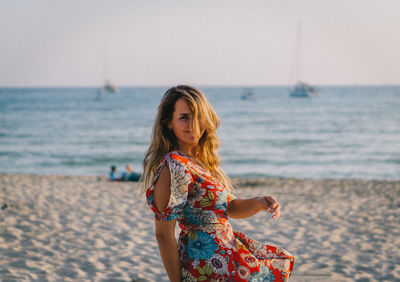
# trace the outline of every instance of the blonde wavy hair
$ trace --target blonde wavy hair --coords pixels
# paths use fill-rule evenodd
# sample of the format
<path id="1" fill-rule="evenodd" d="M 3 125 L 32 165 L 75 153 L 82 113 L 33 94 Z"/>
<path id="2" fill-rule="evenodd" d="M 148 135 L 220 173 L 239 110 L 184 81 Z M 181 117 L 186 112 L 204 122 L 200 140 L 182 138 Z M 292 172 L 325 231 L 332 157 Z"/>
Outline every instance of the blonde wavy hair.
<path id="1" fill-rule="evenodd" d="M 142 180 L 143 184 L 143 192 L 151 185 L 157 168 L 162 158 L 169 152 L 174 150 L 178 150 L 178 144 L 176 136 L 168 126 L 175 110 L 175 104 L 178 99 L 182 98 L 187 102 L 191 110 L 193 118 L 192 125 L 194 132 L 200 132 L 200 125 L 204 130 L 197 147 L 196 158 L 200 165 L 207 170 L 217 179 L 230 191 L 232 191 L 232 183 L 230 179 L 220 167 L 220 159 L 217 153 L 220 141 L 216 133 L 216 131 L 220 124 L 220 120 L 203 93 L 198 89 L 194 87 L 185 85 L 178 85 L 167 90 L 162 99 L 158 108 L 158 112 L 153 126 L 151 142 L 144 159 Z"/>

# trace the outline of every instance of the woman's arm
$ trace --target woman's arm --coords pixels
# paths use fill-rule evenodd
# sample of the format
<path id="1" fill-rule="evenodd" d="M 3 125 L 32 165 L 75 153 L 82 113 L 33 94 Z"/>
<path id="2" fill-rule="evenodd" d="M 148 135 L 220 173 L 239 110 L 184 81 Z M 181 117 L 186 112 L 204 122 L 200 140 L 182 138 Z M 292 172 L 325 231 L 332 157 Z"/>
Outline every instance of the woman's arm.
<path id="1" fill-rule="evenodd" d="M 171 282 L 181 281 L 181 270 L 178 247 L 175 235 L 175 230 L 176 220 L 173 220 L 164 222 L 155 220 L 155 234 L 163 264 L 166 271 Z M 170 198 L 171 192 L 170 186 L 171 180 L 170 172 L 167 166 L 164 166 L 158 179 L 154 187 L 154 205 L 159 211 L 163 211 L 167 206 Z"/>
<path id="2" fill-rule="evenodd" d="M 230 202 L 227 209 L 227 215 L 232 218 L 237 218 L 237 219 L 249 217 L 257 213 L 262 210 L 267 211 L 271 213 L 274 220 L 278 219 L 280 215 L 280 204 L 273 198 L 269 196 L 264 197 L 257 197 L 249 199 L 235 199 Z"/>
<path id="3" fill-rule="evenodd" d="M 176 282 L 181 281 L 181 269 L 179 256 L 178 247 L 174 232 L 175 228 L 176 220 L 173 220 L 165 222 L 157 221 L 156 219 L 155 223 L 156 231 L 155 231 L 159 249 L 162 261 L 165 269 L 171 282 Z"/>

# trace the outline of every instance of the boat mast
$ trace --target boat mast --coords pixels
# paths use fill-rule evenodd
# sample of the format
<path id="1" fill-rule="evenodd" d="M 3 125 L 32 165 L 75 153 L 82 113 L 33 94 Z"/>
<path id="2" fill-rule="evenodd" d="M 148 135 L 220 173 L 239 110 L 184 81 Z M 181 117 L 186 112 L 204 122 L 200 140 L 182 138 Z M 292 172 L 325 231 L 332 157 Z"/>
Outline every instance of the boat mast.
<path id="1" fill-rule="evenodd" d="M 301 78 L 300 76 L 301 70 L 301 22 L 302 21 L 298 20 L 296 30 L 296 38 L 294 44 L 293 53 L 291 61 L 290 73 L 289 78 L 289 82 L 288 80 L 289 85 L 295 85 L 299 83 Z"/>
<path id="2" fill-rule="evenodd" d="M 295 80 L 297 83 L 301 81 L 301 76 L 300 78 L 301 72 L 301 32 L 302 26 L 301 21 L 298 21 L 297 27 L 296 40 L 296 47 L 295 64 L 296 68 L 295 75 Z"/>
<path id="3" fill-rule="evenodd" d="M 104 41 L 103 39 L 103 79 L 102 83 L 104 84 L 109 79 L 108 76 L 108 52 L 105 39 Z"/>

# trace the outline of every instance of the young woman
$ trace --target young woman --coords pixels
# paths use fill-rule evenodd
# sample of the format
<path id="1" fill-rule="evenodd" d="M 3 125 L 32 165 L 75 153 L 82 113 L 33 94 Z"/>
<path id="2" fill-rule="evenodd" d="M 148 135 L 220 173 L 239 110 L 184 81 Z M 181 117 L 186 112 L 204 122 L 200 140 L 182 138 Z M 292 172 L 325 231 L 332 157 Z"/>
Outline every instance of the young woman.
<path id="1" fill-rule="evenodd" d="M 191 86 L 180 85 L 169 89 L 162 98 L 154 125 L 151 143 L 144 160 L 144 179 L 148 204 L 155 214 L 155 234 L 164 267 L 171 281 L 287 281 L 294 264 L 294 258 L 286 250 L 260 243 L 241 233 L 233 230 L 228 218 L 247 218 L 261 211 L 269 211 L 275 221 L 280 217 L 280 204 L 270 196 L 247 199 L 236 199 L 232 193 L 231 182 L 220 167 L 220 162 L 217 152 L 219 141 L 216 132 L 219 125 L 219 118 L 201 91 Z M 177 220 L 181 229 L 178 244 L 174 233 Z"/>

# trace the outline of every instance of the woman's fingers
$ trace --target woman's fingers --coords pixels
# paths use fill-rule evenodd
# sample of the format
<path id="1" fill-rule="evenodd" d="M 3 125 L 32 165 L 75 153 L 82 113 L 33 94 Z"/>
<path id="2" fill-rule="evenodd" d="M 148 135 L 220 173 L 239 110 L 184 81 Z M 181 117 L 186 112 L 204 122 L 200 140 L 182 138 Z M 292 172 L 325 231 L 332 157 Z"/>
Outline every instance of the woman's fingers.
<path id="1" fill-rule="evenodd" d="M 276 220 L 280 217 L 280 208 L 279 208 L 274 212 L 272 213 L 272 217 L 275 221 Z"/>
<path id="2" fill-rule="evenodd" d="M 266 211 L 270 213 L 273 219 L 276 220 L 280 217 L 280 204 L 273 198 L 269 196 L 265 196 L 267 197 L 258 197 L 258 201 L 261 205 L 261 209 Z"/>
<path id="3" fill-rule="evenodd" d="M 267 199 L 265 200 L 270 203 L 269 207 L 269 211 L 271 214 L 273 219 L 276 220 L 279 218 L 280 214 L 280 204 L 273 198 L 269 196 L 263 198 Z"/>
<path id="4" fill-rule="evenodd" d="M 272 211 L 274 211 L 278 209 L 279 207 L 280 209 L 280 204 L 273 198 L 269 196 L 263 198 L 267 199 L 265 200 L 270 203 L 269 209 L 270 207 Z"/>

